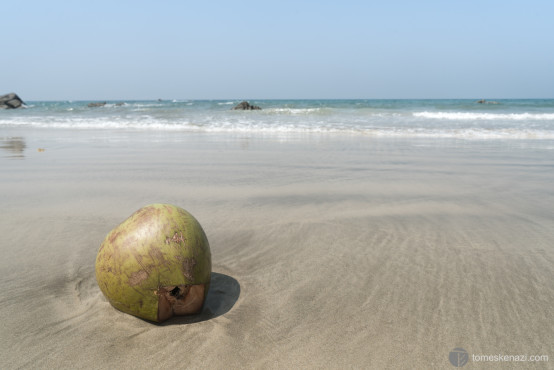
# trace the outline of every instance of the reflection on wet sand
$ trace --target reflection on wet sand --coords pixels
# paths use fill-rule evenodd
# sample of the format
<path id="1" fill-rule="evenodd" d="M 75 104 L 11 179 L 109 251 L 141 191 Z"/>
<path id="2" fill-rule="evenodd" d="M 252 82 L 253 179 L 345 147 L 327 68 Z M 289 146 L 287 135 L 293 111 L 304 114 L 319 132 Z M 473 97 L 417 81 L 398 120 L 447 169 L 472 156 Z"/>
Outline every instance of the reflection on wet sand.
<path id="1" fill-rule="evenodd" d="M 24 159 L 24 151 L 26 147 L 25 139 L 22 137 L 0 137 L 0 148 L 8 152 L 8 154 L 3 156 L 6 157 L 16 159 Z"/>

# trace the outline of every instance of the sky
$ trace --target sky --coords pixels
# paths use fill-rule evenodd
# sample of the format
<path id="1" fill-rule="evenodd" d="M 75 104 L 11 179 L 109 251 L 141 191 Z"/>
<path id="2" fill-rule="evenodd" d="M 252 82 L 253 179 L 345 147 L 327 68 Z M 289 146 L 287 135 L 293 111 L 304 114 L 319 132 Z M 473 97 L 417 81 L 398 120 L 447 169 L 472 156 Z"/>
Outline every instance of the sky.
<path id="1" fill-rule="evenodd" d="M 554 1 L 548 0 L 385 1 L 301 1 L 208 1 L 168 0 L 152 1 L 98 0 L 93 2 L 28 0 L 24 2 L 4 2 L 0 16 L 3 33 L 0 62 L 0 94 L 16 92 L 25 100 L 204 99 L 310 99 L 511 98 L 554 98 Z"/>

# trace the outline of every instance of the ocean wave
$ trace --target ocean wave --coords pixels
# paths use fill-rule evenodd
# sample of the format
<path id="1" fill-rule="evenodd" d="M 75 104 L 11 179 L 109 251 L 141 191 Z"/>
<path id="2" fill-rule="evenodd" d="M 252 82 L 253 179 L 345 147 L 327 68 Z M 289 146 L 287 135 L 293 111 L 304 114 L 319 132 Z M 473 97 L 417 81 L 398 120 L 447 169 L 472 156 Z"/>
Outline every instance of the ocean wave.
<path id="1" fill-rule="evenodd" d="M 129 105 L 132 107 L 144 108 L 161 107 L 165 105 L 162 103 L 130 103 Z M 109 106 L 114 106 L 113 104 Z M 125 102 L 124 104 L 126 104 Z"/>
<path id="2" fill-rule="evenodd" d="M 554 113 L 494 113 L 460 112 L 431 112 L 425 111 L 423 112 L 417 112 L 413 113 L 414 117 L 435 119 L 450 120 L 503 120 L 526 121 L 534 120 L 547 121 L 554 120 Z"/>
<path id="3" fill-rule="evenodd" d="M 330 134 L 359 135 L 377 137 L 393 137 L 479 139 L 554 139 L 554 130 L 549 128 L 520 126 L 508 127 L 474 127 L 416 126 L 398 125 L 382 126 L 368 125 L 363 123 L 349 124 L 324 120 L 316 122 L 308 122 L 304 120 L 276 122 L 272 120 L 238 119 L 232 116 L 222 117 L 183 117 L 171 120 L 161 120 L 148 115 L 128 117 L 73 117 L 69 118 L 57 117 L 16 117 L 0 119 L 0 127 L 10 127 L 52 129 L 89 130 L 114 130 L 202 132 L 208 133 L 273 134 Z"/>
<path id="4" fill-rule="evenodd" d="M 322 113 L 329 113 L 333 110 L 329 108 L 322 108 L 316 107 L 318 108 L 271 108 L 261 111 L 270 114 L 275 114 L 296 115 L 308 115 Z"/>

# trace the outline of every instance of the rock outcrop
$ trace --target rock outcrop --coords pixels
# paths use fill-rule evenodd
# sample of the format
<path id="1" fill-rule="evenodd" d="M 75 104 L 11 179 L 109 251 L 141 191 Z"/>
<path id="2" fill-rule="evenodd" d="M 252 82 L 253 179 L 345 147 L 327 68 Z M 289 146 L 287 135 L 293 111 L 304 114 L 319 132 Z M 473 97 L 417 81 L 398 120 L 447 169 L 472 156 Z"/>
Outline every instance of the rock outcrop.
<path id="1" fill-rule="evenodd" d="M 88 107 L 102 107 L 106 105 L 108 103 L 106 102 L 92 102 L 94 103 L 90 103 L 89 102 Z"/>
<path id="2" fill-rule="evenodd" d="M 482 99 L 477 101 L 476 102 L 476 103 L 483 104 L 499 104 L 499 102 L 495 101 L 488 101 L 484 99 Z"/>
<path id="3" fill-rule="evenodd" d="M 234 107 L 233 110 L 260 110 L 262 109 L 258 106 L 252 105 L 246 101 L 243 101 Z"/>
<path id="4" fill-rule="evenodd" d="M 14 93 L 10 93 L 0 97 L 0 109 L 14 109 L 22 107 L 24 103 L 18 95 Z"/>

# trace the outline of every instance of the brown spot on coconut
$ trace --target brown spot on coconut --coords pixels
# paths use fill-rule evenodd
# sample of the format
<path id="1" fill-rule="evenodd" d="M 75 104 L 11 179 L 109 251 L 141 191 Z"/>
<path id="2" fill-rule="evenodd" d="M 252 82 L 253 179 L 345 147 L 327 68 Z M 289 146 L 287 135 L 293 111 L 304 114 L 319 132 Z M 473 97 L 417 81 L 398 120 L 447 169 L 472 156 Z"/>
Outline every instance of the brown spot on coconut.
<path id="1" fill-rule="evenodd" d="M 140 209 L 110 232 L 100 247 L 96 260 L 96 276 L 99 287 L 110 303 L 119 310 L 151 321 L 162 322 L 175 315 L 187 315 L 201 312 L 209 287 L 211 272 L 211 256 L 208 240 L 198 221 L 189 213 L 183 209 L 172 205 L 160 204 L 153 204 Z"/>
<path id="2" fill-rule="evenodd" d="M 137 272 L 132 273 L 129 279 L 129 285 L 132 286 L 136 286 L 141 284 L 148 276 L 148 272 L 144 271 L 146 270 L 142 270 Z"/>

